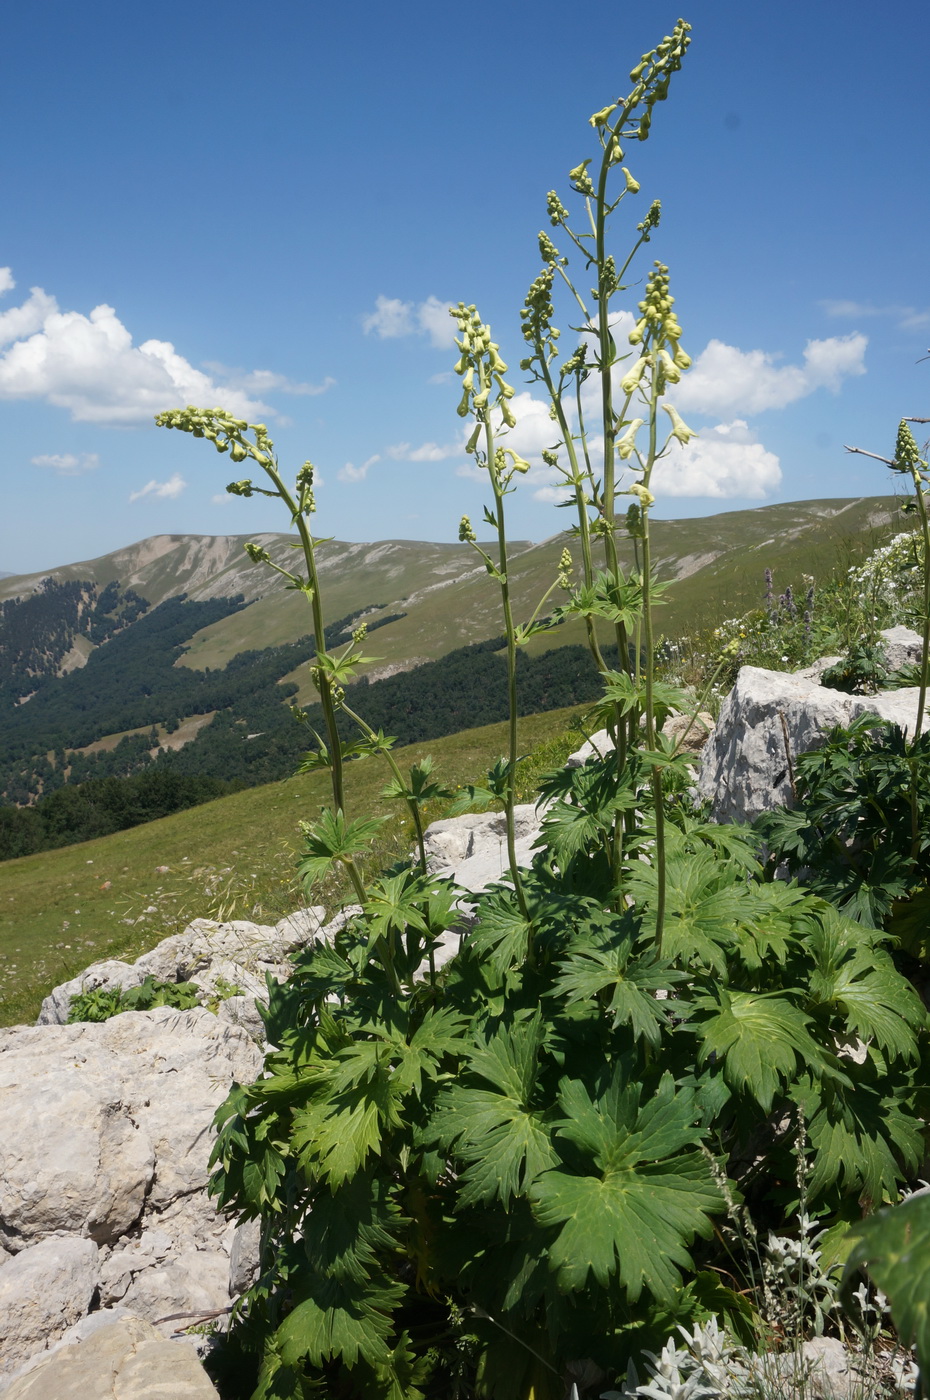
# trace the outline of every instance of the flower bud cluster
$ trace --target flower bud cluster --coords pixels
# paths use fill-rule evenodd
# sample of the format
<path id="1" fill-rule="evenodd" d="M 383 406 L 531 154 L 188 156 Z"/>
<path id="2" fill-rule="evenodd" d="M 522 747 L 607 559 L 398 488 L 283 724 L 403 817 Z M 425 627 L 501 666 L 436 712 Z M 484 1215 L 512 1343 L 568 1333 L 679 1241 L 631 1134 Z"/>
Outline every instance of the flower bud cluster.
<path id="1" fill-rule="evenodd" d="M 630 71 L 630 80 L 635 85 L 623 104 L 626 110 L 634 109 L 642 104 L 644 108 L 636 129 L 629 134 L 640 140 L 648 139 L 655 102 L 666 100 L 672 74 L 680 69 L 684 55 L 690 44 L 690 25 L 680 19 L 676 24 L 671 35 L 665 37 L 655 49 L 643 55 L 640 62 Z"/>
<path id="2" fill-rule="evenodd" d="M 639 385 L 646 367 L 651 367 L 657 379 L 657 392 L 661 395 L 665 390 L 666 384 L 679 382 L 682 371 L 690 367 L 691 359 L 680 345 L 682 331 L 673 308 L 674 298 L 670 295 L 668 267 L 657 261 L 648 280 L 644 299 L 639 303 L 640 319 L 628 337 L 632 345 L 644 344 L 644 349 L 640 359 L 634 364 L 621 381 L 624 394 L 631 394 Z M 680 419 L 674 429 L 678 437 Z"/>
<path id="3" fill-rule="evenodd" d="M 564 591 L 570 591 L 573 586 L 571 575 L 573 571 L 573 562 L 571 554 L 567 548 L 563 548 L 560 559 L 558 578 L 557 582 L 560 589 Z"/>
<path id="4" fill-rule="evenodd" d="M 463 515 L 460 520 L 458 536 L 460 542 L 465 543 L 475 543 L 477 538 L 472 526 L 470 519 L 467 515 Z"/>
<path id="5" fill-rule="evenodd" d="M 591 162 L 591 158 L 587 158 L 571 170 L 568 177 L 573 189 L 584 196 L 595 197 L 595 189 L 592 181 L 587 171 L 587 167 Z"/>
<path id="6" fill-rule="evenodd" d="M 637 225 L 637 231 L 643 235 L 643 241 L 646 242 L 650 241 L 651 231 L 659 226 L 661 215 L 661 201 L 657 199 L 652 202 L 645 218 L 641 223 Z"/>
<path id="7" fill-rule="evenodd" d="M 187 431 L 195 437 L 212 441 L 219 452 L 229 452 L 232 460 L 238 463 L 251 458 L 264 468 L 274 463 L 273 443 L 264 424 L 250 424 L 234 417 L 222 408 L 202 409 L 190 405 L 183 409 L 167 411 L 156 416 L 156 425 Z M 243 437 L 246 432 L 254 434 L 254 443 Z"/>
<path id="8" fill-rule="evenodd" d="M 550 218 L 551 225 L 556 226 L 566 223 L 568 219 L 568 211 L 561 202 L 555 190 L 547 192 L 547 212 Z"/>
<path id="9" fill-rule="evenodd" d="M 296 476 L 296 488 L 301 512 L 306 515 L 313 514 L 316 509 L 313 485 L 315 468 L 309 460 L 303 463 Z"/>
<path id="10" fill-rule="evenodd" d="M 362 623 L 352 631 L 352 641 L 354 645 L 358 645 L 363 642 L 367 634 L 367 623 Z"/>
<path id="11" fill-rule="evenodd" d="M 244 546 L 245 551 L 250 559 L 254 563 L 271 563 L 271 557 L 266 549 L 253 542 L 247 542 Z"/>
<path id="12" fill-rule="evenodd" d="M 460 417 L 466 417 L 471 410 L 476 413 L 479 423 L 486 421 L 492 390 L 496 386 L 494 403 L 500 408 L 506 427 L 515 427 L 515 420 L 507 402 L 514 396 L 514 388 L 506 383 L 503 377 L 508 367 L 499 354 L 499 345 L 492 341 L 490 327 L 482 322 L 474 305 L 466 306 L 461 302 L 449 312 L 457 321 L 461 339 L 455 339 L 461 354 L 454 371 L 461 376 L 463 392 L 457 411 Z M 478 434 L 473 434 L 465 450 L 475 451 Z"/>
<path id="13" fill-rule="evenodd" d="M 916 476 L 923 463 L 920 456 L 917 444 L 912 431 L 907 421 L 902 419 L 899 425 L 897 436 L 892 470 Z"/>
<path id="14" fill-rule="evenodd" d="M 555 267 L 551 261 L 540 273 L 529 288 L 524 305 L 520 312 L 522 334 L 528 345 L 546 357 L 547 362 L 558 354 L 557 343 L 561 332 L 550 324 L 554 311 L 552 293 Z M 521 360 L 521 369 L 528 370 L 532 364 L 532 358 Z M 541 245 L 545 235 L 540 234 Z"/>
<path id="15" fill-rule="evenodd" d="M 254 491 L 252 480 L 246 479 L 239 481 L 231 482 L 225 488 L 227 493 L 238 497 L 247 498 L 252 496 Z"/>

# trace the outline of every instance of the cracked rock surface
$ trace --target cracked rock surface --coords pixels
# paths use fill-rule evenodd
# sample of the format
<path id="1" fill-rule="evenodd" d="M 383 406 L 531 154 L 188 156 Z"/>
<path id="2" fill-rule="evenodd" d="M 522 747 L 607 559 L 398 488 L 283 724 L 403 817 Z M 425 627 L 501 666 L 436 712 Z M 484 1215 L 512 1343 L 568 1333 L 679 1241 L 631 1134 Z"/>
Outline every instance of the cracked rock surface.
<path id="1" fill-rule="evenodd" d="M 0 1029 L 0 1337 L 0 1377 L 8 1376 L 38 1349 L 49 1346 L 92 1307 L 122 1306 L 152 1324 L 175 1312 L 216 1312 L 227 1307 L 234 1226 L 218 1213 L 206 1190 L 213 1115 L 234 1081 L 250 1083 L 261 1069 L 262 1051 L 247 1032 L 201 1008 L 185 1011 L 162 1008 L 126 1013 L 99 1024 L 51 1025 Z M 37 1300 L 32 1308 L 22 1304 L 28 1288 Z"/>

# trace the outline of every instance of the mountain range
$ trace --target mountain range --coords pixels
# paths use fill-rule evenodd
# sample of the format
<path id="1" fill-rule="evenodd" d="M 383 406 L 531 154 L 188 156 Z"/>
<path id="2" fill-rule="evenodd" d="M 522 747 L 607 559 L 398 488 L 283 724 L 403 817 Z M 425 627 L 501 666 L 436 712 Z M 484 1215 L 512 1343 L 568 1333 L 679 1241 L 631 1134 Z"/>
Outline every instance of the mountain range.
<path id="1" fill-rule="evenodd" d="M 157 808 L 183 777 L 253 785 L 287 775 L 311 747 L 320 721 L 309 673 L 311 616 L 304 597 L 244 552 L 247 536 L 156 536 L 100 557 L 29 575 L 0 577 L 0 809 L 44 807 L 58 843 L 90 820 L 61 789 L 94 781 L 127 780 L 153 768 L 165 775 L 146 790 L 146 810 Z M 361 619 L 370 629 L 362 708 L 369 722 L 409 744 L 503 718 L 506 692 L 498 592 L 471 546 L 396 540 L 360 544 L 331 540 L 318 547 L 328 647 L 342 645 Z M 692 635 L 760 603 L 768 567 L 779 592 L 789 583 L 797 590 L 867 553 L 898 524 L 898 502 L 892 496 L 784 504 L 696 519 L 653 522 L 653 553 L 658 573 L 668 583 L 657 631 L 671 641 Z M 536 636 L 521 657 L 519 701 L 523 714 L 589 701 L 599 685 L 576 622 Z M 508 568 L 516 617 L 528 618 L 557 576 L 562 552 L 574 539 L 569 532 L 539 543 L 514 542 Z M 295 567 L 294 539 L 284 533 L 254 536 L 280 568 Z M 93 789 L 97 822 L 101 803 L 122 812 L 127 794 Z M 307 707 L 308 729 L 295 725 L 288 710 L 295 702 Z M 624 563 L 633 566 L 635 542 L 622 537 Z"/>

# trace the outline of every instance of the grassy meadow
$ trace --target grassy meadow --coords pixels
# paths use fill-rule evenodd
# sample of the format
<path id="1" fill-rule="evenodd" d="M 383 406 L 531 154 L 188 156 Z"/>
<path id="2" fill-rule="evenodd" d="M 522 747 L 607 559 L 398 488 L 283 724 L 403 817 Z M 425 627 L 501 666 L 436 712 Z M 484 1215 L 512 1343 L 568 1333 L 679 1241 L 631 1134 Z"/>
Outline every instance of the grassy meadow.
<path id="1" fill-rule="evenodd" d="M 34 1021 L 44 994 L 94 961 L 106 958 L 134 959 L 196 917 L 243 918 L 271 924 L 307 900 L 293 872 L 300 840 L 299 821 L 313 819 L 330 799 L 329 775 L 317 773 L 257 787 L 97 840 L 0 863 L 0 1026 Z M 506 748 L 506 724 L 500 723 L 395 751 L 402 770 L 430 752 L 440 779 L 452 788 L 478 779 Z M 350 815 L 390 815 L 372 852 L 376 867 L 405 853 L 412 843 L 407 815 L 379 795 L 389 776 L 383 764 L 367 760 L 350 764 L 345 775 Z M 577 727 L 582 711 L 576 707 L 521 719 L 522 743 L 528 758 L 521 775 L 523 801 L 532 796 L 535 776 L 571 753 L 582 742 Z M 348 891 L 333 883 L 312 899 L 332 908 Z M 431 820 L 443 815 L 443 804 L 436 804 Z"/>

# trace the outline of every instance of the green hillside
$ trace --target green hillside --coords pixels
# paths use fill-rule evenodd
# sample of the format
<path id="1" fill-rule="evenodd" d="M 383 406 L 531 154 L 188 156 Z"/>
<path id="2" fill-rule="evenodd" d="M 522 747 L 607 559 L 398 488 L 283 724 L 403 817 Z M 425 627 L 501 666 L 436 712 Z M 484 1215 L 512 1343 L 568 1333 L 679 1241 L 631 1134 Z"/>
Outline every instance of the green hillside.
<path id="1" fill-rule="evenodd" d="M 293 879 L 300 820 L 313 818 L 330 796 L 327 775 L 318 773 L 252 788 L 148 824 L 85 843 L 0 864 L 0 1026 L 34 1020 L 43 994 L 93 961 L 108 957 L 134 958 L 196 917 L 245 918 L 272 923 L 307 900 Z M 477 780 L 506 748 L 505 724 L 494 724 L 395 752 L 402 768 L 431 752 L 440 776 L 450 787 Z M 527 751 L 547 745 L 538 762 L 558 762 L 581 743 L 577 731 L 563 737 L 579 709 L 569 708 L 521 720 L 521 739 Z M 348 765 L 346 777 L 349 810 L 356 815 L 396 811 L 379 794 L 388 777 L 383 766 L 369 760 Z M 377 855 L 392 859 L 409 848 L 411 838 L 404 818 L 396 814 L 379 839 Z M 337 900 L 344 891 L 332 886 L 324 891 L 327 902 Z M 524 782 L 527 799 L 531 792 L 533 767 L 528 763 Z"/>

